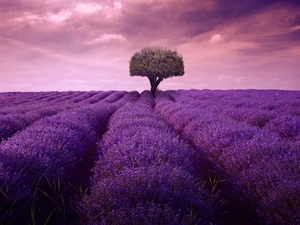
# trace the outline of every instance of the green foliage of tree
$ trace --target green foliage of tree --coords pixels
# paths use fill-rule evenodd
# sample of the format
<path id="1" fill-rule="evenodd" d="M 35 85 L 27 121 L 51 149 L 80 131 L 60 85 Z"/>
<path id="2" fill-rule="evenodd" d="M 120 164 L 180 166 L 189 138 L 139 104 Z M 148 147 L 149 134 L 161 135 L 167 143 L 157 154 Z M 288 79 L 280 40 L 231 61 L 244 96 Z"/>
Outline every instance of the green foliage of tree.
<path id="1" fill-rule="evenodd" d="M 184 65 L 182 56 L 178 54 L 176 50 L 174 51 L 166 48 L 158 47 L 147 47 L 137 52 L 131 57 L 129 69 L 130 73 L 130 76 L 137 76 L 148 77 L 151 87 L 151 91 L 154 97 L 158 86 L 162 80 L 171 77 L 176 76 L 180 76 L 184 75 Z"/>

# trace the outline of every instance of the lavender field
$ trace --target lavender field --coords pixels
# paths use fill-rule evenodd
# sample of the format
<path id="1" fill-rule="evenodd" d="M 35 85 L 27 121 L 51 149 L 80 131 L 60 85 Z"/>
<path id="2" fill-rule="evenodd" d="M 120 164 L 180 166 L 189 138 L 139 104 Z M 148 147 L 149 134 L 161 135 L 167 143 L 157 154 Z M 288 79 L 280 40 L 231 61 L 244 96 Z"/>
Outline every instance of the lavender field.
<path id="1" fill-rule="evenodd" d="M 104 91 L 76 92 L 14 92 L 0 93 L 0 224 L 6 225 L 73 224 L 91 225 L 114 224 L 163 224 L 252 225 L 256 224 L 269 225 L 300 225 L 300 91 L 264 90 L 170 90 L 157 92 L 156 99 L 152 98 L 151 92 Z"/>

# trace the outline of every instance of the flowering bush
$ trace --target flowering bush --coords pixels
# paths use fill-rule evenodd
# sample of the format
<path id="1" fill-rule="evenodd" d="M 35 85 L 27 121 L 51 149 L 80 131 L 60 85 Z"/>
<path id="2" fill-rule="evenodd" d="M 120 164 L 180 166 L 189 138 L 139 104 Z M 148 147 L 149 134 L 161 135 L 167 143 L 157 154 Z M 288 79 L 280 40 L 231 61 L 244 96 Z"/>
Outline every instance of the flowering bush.
<path id="1" fill-rule="evenodd" d="M 241 114 L 237 116 L 227 112 L 235 112 L 232 108 L 237 106 L 238 100 L 233 105 L 231 100 L 210 102 L 208 106 L 203 101 L 203 97 L 198 101 L 197 96 L 199 91 L 189 91 L 187 96 L 172 93 L 173 97 L 168 97 L 168 92 L 158 93 L 156 106 L 155 110 L 181 133 L 203 151 L 217 168 L 225 173 L 235 189 L 239 190 L 250 203 L 250 207 L 268 224 L 300 224 L 300 215 L 297 207 L 300 203 L 298 188 L 293 188 L 299 186 L 299 159 L 298 128 L 299 117 L 293 115 L 279 116 L 286 111 L 293 114 L 294 110 L 287 110 L 287 107 L 281 108 L 276 106 L 278 99 L 274 97 L 274 104 L 268 99 L 268 106 L 263 105 L 264 101 L 243 102 L 241 96 L 243 111 L 247 115 Z M 267 96 L 262 93 L 251 92 L 249 93 L 261 98 L 268 97 L 271 93 L 267 92 Z M 281 93 L 283 100 L 288 96 L 296 93 Z M 253 96 L 246 96 L 253 101 Z M 276 114 L 271 110 L 277 110 Z M 296 143 L 290 142 L 289 140 L 295 141 Z M 245 107 L 249 107 L 246 111 Z"/>
<path id="2" fill-rule="evenodd" d="M 150 90 L 139 93 L 135 91 L 76 92 L 0 93 L 0 136 L 2 140 L 0 144 L 0 224 L 19 225 L 21 220 L 28 224 L 134 224 L 244 224 L 293 225 L 300 224 L 299 204 L 300 166 L 299 101 L 300 91 L 276 91 L 240 90 L 222 91 L 200 90 L 172 90 L 168 91 L 157 91 L 157 98 L 153 99 Z"/>
<path id="3" fill-rule="evenodd" d="M 176 224 L 181 224 L 189 221 L 193 224 L 208 224 L 217 220 L 215 197 L 211 196 L 204 188 L 203 183 L 195 181 L 196 177 L 192 176 L 193 167 L 192 163 L 193 149 L 178 136 L 171 127 L 159 119 L 159 116 L 154 113 L 151 102 L 145 100 L 145 91 L 141 98 L 133 104 L 122 107 L 110 118 L 108 131 L 99 144 L 99 153 L 100 157 L 93 170 L 94 175 L 91 180 L 91 193 L 83 196 L 82 201 L 78 203 L 78 212 L 82 218 L 81 224 L 124 224 L 148 223 L 152 221 L 172 221 Z M 155 215 L 148 208 L 161 212 Z M 142 211 L 144 216 L 136 215 L 136 211 Z"/>

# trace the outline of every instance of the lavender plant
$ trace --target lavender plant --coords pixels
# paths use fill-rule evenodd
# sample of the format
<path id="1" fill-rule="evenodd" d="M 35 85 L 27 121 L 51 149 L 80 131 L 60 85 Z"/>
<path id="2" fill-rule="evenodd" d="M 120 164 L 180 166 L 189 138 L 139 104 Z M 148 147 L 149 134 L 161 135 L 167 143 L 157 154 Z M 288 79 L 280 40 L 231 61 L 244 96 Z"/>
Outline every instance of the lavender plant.
<path id="1" fill-rule="evenodd" d="M 86 155 L 91 149 L 96 148 L 96 132 L 103 123 L 106 122 L 115 109 L 108 107 L 105 105 L 96 104 L 91 107 L 85 108 L 83 107 L 78 110 L 67 112 L 63 112 L 57 115 L 43 119 L 35 123 L 23 131 L 18 133 L 10 139 L 0 144 L 0 161 L 3 168 L 6 168 L 0 174 L 0 188 L 2 191 L 0 209 L 0 221 L 8 224 L 15 219 L 10 215 L 17 215 L 16 213 L 26 214 L 30 202 L 35 201 L 34 197 L 33 187 L 43 175 L 51 182 L 59 179 L 62 186 L 66 187 L 67 180 L 74 180 L 81 171 L 76 171 L 76 167 L 83 161 Z M 45 182 L 39 184 L 40 188 L 47 190 Z M 63 194 L 67 192 L 68 188 L 62 190 Z M 124 100 L 123 104 L 127 103 Z"/>
<path id="2" fill-rule="evenodd" d="M 20 220 L 30 224 L 73 224 L 77 218 L 83 224 L 219 224 L 221 218 L 226 225 L 238 219 L 239 215 L 234 215 L 234 219 L 221 215 L 225 207 L 235 204 L 229 214 L 239 214 L 239 208 L 247 208 L 257 215 L 250 215 L 253 224 L 266 224 L 293 225 L 300 224 L 298 208 L 300 201 L 299 197 L 300 163 L 299 107 L 300 91 L 231 90 L 227 91 L 197 90 L 156 91 L 157 98 L 153 100 L 151 91 L 137 92 L 116 91 L 94 92 L 56 92 L 0 93 L 0 133 L 3 139 L 0 145 L 0 224 L 17 225 Z M 223 206 L 217 198 L 219 194 L 230 201 Z M 79 200 L 70 201 L 74 193 L 78 194 Z M 90 188 L 86 182 L 90 178 Z"/>
<path id="3" fill-rule="evenodd" d="M 157 99 L 156 110 L 159 113 L 187 138 L 207 154 L 211 161 L 221 170 L 225 171 L 229 179 L 251 204 L 250 207 L 268 224 L 298 224 L 300 216 L 298 212 L 297 205 L 299 205 L 299 194 L 296 187 L 299 186 L 299 144 L 287 141 L 282 135 L 277 136 L 269 132 L 279 120 L 280 108 L 276 113 L 277 118 L 273 118 L 264 124 L 264 129 L 247 122 L 243 123 L 229 119 L 228 110 L 220 110 L 218 114 L 216 108 L 225 108 L 225 102 L 220 101 L 220 106 L 205 106 L 205 110 L 202 109 L 203 104 L 196 105 L 194 109 L 190 109 L 189 103 L 194 105 L 195 100 L 185 96 L 169 98 L 167 93 L 158 93 Z M 293 115 L 290 120 L 284 120 L 281 127 L 288 127 L 283 133 L 290 137 L 292 136 L 297 137 L 297 132 L 292 127 L 297 125 L 297 118 L 293 119 Z M 258 105 L 256 100 L 250 108 L 258 107 L 263 108 L 262 104 Z M 260 97 L 262 93 L 250 92 L 256 97 Z M 267 117 L 274 115 L 271 109 L 269 114 L 265 111 Z M 213 104 L 215 105 L 219 104 L 218 97 Z M 172 110 L 172 106 L 175 108 L 180 108 L 183 110 Z M 268 107 L 267 108 L 276 110 L 276 107 Z M 228 107 L 234 107 L 235 103 Z M 253 98 L 251 95 L 246 98 Z M 195 97 L 197 94 L 191 93 Z M 278 128 L 281 126 L 277 123 Z M 223 99 L 225 95 L 221 95 Z M 189 115 L 193 113 L 193 117 Z"/>
<path id="4" fill-rule="evenodd" d="M 91 180 L 91 194 L 85 194 L 80 202 L 77 210 L 82 219 L 81 224 L 109 224 L 113 223 L 120 224 L 135 223 L 139 221 L 144 224 L 150 221 L 170 221 L 170 211 L 175 224 L 187 223 L 196 224 L 200 222 L 204 224 L 217 221 L 216 212 L 215 197 L 205 191 L 202 182 L 195 182 L 196 178 L 191 174 L 193 150 L 182 140 L 176 134 L 173 129 L 159 119 L 152 109 L 152 102 L 147 100 L 148 96 L 153 97 L 145 91 L 137 102 L 120 108 L 111 118 L 109 122 L 109 130 L 99 144 L 99 153 L 100 157 L 93 170 L 94 175 Z M 149 212 L 149 206 L 154 205 L 156 210 L 163 211 L 155 216 Z M 135 214 L 137 210 L 147 213 L 145 217 L 139 216 Z"/>
<path id="5" fill-rule="evenodd" d="M 175 224 L 181 224 L 188 221 L 192 224 L 198 224 L 201 220 L 201 224 L 208 224 L 214 221 L 214 208 L 208 192 L 204 191 L 202 184 L 195 182 L 193 177 L 186 171 L 180 168 L 165 163 L 158 166 L 156 165 L 131 169 L 125 169 L 117 176 L 104 179 L 97 179 L 97 175 L 94 176 L 94 183 L 91 189 L 91 193 L 81 204 L 81 212 L 84 216 L 83 224 L 114 224 L 138 224 L 139 220 L 142 224 L 152 221 L 167 221 L 174 220 Z M 148 208 L 150 204 L 155 204 L 159 208 L 168 209 L 159 214 L 153 214 Z M 138 209 L 148 213 L 144 217 L 135 214 Z M 142 205 L 147 208 L 141 209 Z M 174 215 L 174 219 L 169 217 Z"/>

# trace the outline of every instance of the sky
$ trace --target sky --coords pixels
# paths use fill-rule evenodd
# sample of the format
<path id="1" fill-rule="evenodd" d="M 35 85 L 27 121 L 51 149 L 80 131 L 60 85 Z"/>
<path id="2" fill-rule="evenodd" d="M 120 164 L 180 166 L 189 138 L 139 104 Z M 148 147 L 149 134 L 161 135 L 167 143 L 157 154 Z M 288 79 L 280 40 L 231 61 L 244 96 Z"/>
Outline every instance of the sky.
<path id="1" fill-rule="evenodd" d="M 143 48 L 151 46 L 160 46 L 175 50 L 183 57 L 185 72 L 183 76 L 162 80 L 159 90 L 196 89 L 273 89 L 300 90 L 300 0 L 151 0 L 85 0 L 0 0 L 0 92 L 29 91 L 66 91 L 117 90 L 136 91 L 150 90 L 148 78 L 129 75 L 129 62 L 132 55 Z"/>

